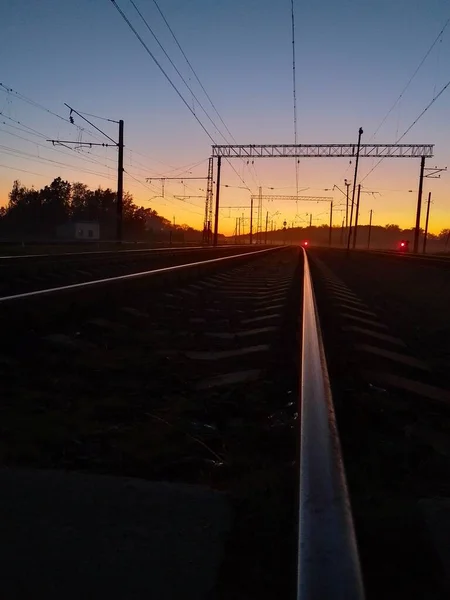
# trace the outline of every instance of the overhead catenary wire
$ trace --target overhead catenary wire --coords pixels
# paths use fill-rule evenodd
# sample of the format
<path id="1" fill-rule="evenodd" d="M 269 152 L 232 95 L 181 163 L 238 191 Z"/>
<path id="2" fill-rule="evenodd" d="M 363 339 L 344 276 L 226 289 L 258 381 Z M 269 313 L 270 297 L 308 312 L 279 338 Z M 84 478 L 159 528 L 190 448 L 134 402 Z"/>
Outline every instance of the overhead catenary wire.
<path id="1" fill-rule="evenodd" d="M 55 164 L 62 168 L 66 168 L 80 171 L 86 173 L 91 174 L 109 179 L 113 179 L 111 177 L 103 173 L 101 173 L 80 167 L 79 167 L 51 159 L 47 158 L 42 158 L 29 153 L 25 151 L 20 150 L 3 145 L 0 145 L 0 153 L 9 155 L 41 164 L 50 163 Z"/>
<path id="2" fill-rule="evenodd" d="M 14 125 L 5 121 L 0 121 L 0 124 L 25 134 L 35 136 L 42 140 L 48 139 L 48 135 L 29 126 L 20 121 L 0 112 L 1 116 L 16 124 Z M 112 167 L 99 161 L 99 157 L 92 154 L 93 151 L 83 150 L 83 154 L 75 148 L 61 144 L 61 145 L 75 155 L 74 158 L 103 166 L 108 169 Z M 67 157 L 71 155 L 56 147 L 40 144 L 35 140 L 22 136 L 7 130 L 2 131 L 17 138 L 49 151 L 60 153 Z M 190 168 L 194 168 L 208 159 L 204 159 L 196 163 L 175 168 L 172 170 L 181 170 Z M 116 159 L 104 155 L 101 160 L 116 162 Z M 140 163 L 142 168 L 148 169 L 148 167 Z M 38 159 L 45 160 L 44 156 L 39 156 Z M 137 153 L 147 158 L 143 153 Z M 91 155 L 89 159 L 85 154 Z M 136 171 L 138 169 L 128 166 Z M 77 168 L 74 164 L 73 169 Z"/>
<path id="3" fill-rule="evenodd" d="M 444 92 L 450 85 L 450 79 L 433 98 L 428 104 L 416 118 L 403 133 L 394 143 L 396 144 L 400 142 L 409 132 L 429 109 L 434 103 Z M 361 179 L 361 183 L 377 168 L 386 157 L 382 157 L 366 175 Z"/>
<path id="4" fill-rule="evenodd" d="M 29 170 L 18 168 L 18 167 L 1 164 L 0 163 L 0 168 L 5 168 L 11 170 L 22 172 L 42 177 L 47 177 L 41 173 L 37 173 Z"/>
<path id="5" fill-rule="evenodd" d="M 215 141 L 203 123 L 178 89 L 157 59 L 151 51 L 141 36 L 123 11 L 119 6 L 115 0 L 111 0 L 112 3 L 130 29 L 132 31 L 160 71 L 181 100 L 185 105 L 211 141 L 215 144 Z"/>
<path id="6" fill-rule="evenodd" d="M 186 80 L 173 61 L 150 26 L 148 22 L 139 9 L 134 1 L 135 0 L 129 0 L 132 5 L 149 31 L 160 48 L 184 84 L 192 95 L 195 100 L 200 107 L 207 118 L 222 138 L 228 143 L 228 140 L 220 130 L 196 95 L 189 84 Z"/>
<path id="7" fill-rule="evenodd" d="M 0 121 L 0 123 L 17 131 L 19 131 L 28 135 L 32 135 L 44 140 L 48 139 L 49 135 L 35 129 L 16 119 L 0 111 L 0 116 L 12 122 Z M 65 118 L 51 110 L 7 86 L 1 84 L 1 89 L 9 93 L 14 93 L 14 96 L 25 101 L 29 104 L 57 117 L 71 125 L 70 119 Z M 81 155 L 77 148 L 73 148 L 63 144 L 59 144 L 74 153 L 77 158 L 95 164 L 101 164 L 107 168 L 111 168 L 99 162 L 98 157 L 93 155 L 90 151 L 84 150 L 82 154 L 88 154 L 92 156 L 92 159 Z M 42 146 L 33 140 L 26 138 L 22 138 L 24 140 L 49 150 L 62 153 L 68 157 L 68 154 L 57 148 Z M 76 125 L 77 129 L 93 135 L 96 139 L 100 139 L 94 132 Z M 135 150 L 132 151 L 143 157 L 164 164 L 162 162 L 147 156 Z M 103 160 L 115 162 L 117 160 L 103 155 Z M 149 170 L 147 166 L 140 163 L 142 168 Z M 80 111 L 74 111 L 80 115 L 87 114 Z M 102 119 L 116 123 L 113 119 Z M 179 167 L 175 170 L 180 170 L 185 167 Z M 89 116 L 97 117 L 89 113 Z M 12 135 L 12 132 L 4 131 Z M 105 134 L 100 129 L 100 133 Z M 197 165 L 191 165 L 192 168 Z M 21 138 L 17 134 L 16 137 Z"/>
<path id="8" fill-rule="evenodd" d="M 148 54 L 179 97 L 210 140 L 216 146 L 216 142 L 213 137 L 200 119 L 181 93 L 149 48 L 143 39 L 115 0 L 111 0 L 111 2 L 127 25 L 137 38 Z M 239 178 L 250 192 L 252 191 L 228 159 L 226 159 L 228 163 Z"/>
<path id="9" fill-rule="evenodd" d="M 157 1 L 153 0 L 154 3 L 161 16 L 173 38 L 176 44 L 191 70 L 200 86 L 215 112 L 233 141 L 237 143 L 234 137 L 228 128 L 209 95 L 200 80 L 195 70 L 187 57 L 176 36 L 162 11 Z"/>
<path id="10" fill-rule="evenodd" d="M 207 118 L 215 129 L 228 145 L 229 141 L 211 117 L 190 86 L 173 61 L 170 57 L 134 1 L 135 0 L 130 0 L 130 2 L 159 46 L 170 63 L 206 116 Z M 194 74 L 202 89 L 203 90 L 225 128 L 235 143 L 236 141 L 221 117 L 194 70 L 171 28 L 167 20 L 156 2 L 155 3 L 165 23 L 175 40 L 177 45 Z M 258 187 L 258 183 L 249 168 L 251 178 Z M 235 172 L 237 172 L 228 160 L 227 161 Z M 186 101 L 186 105 L 190 107 Z M 195 114 L 195 110 L 191 112 Z M 243 185 L 247 185 L 245 181 Z"/>
<path id="11" fill-rule="evenodd" d="M 392 112 L 400 101 L 424 63 L 445 31 L 450 22 L 450 16 L 446 21 L 444 25 L 435 39 L 423 57 L 419 64 L 403 89 L 399 95 L 394 103 L 388 111 L 375 131 L 372 135 L 369 141 L 373 139 L 376 135 Z"/>
<path id="12" fill-rule="evenodd" d="M 0 90 L 12 94 L 20 100 L 29 104 L 30 105 L 56 117 L 57 118 L 69 124 L 72 124 L 69 118 L 64 117 L 39 103 L 29 98 L 18 92 L 12 88 L 0 83 Z M 79 131 L 84 131 L 89 134 L 98 139 L 95 133 L 79 126 L 75 125 Z M 6 114 L 5 117 L 9 118 Z"/>

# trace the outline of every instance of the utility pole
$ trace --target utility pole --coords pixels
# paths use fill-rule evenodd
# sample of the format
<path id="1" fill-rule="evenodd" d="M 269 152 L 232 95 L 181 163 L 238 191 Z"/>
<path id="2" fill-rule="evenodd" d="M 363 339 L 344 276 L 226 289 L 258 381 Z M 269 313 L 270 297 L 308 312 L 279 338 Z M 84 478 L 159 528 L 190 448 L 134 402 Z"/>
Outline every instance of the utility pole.
<path id="1" fill-rule="evenodd" d="M 249 241 L 250 245 L 252 245 L 253 241 L 253 197 L 251 197 L 250 214 L 250 222 Z M 258 208 L 259 210 L 259 205 Z"/>
<path id="2" fill-rule="evenodd" d="M 426 251 L 427 239 L 428 231 L 429 215 L 430 211 L 431 195 L 431 190 L 428 195 L 427 210 L 426 215 L 426 219 L 424 235 L 423 244 L 423 252 L 425 255 Z"/>
<path id="3" fill-rule="evenodd" d="M 119 125 L 119 138 L 117 142 L 81 114 L 66 103 L 63 104 L 70 110 L 69 121 L 74 125 L 73 113 L 82 119 L 113 143 L 112 144 L 65 140 L 59 140 L 51 139 L 45 140 L 55 145 L 75 145 L 78 147 L 90 147 L 97 146 L 108 147 L 113 146 L 118 148 L 118 166 L 117 189 L 116 212 L 116 240 L 119 244 L 122 240 L 122 224 L 123 202 L 123 181 L 124 135 L 124 120 L 116 121 L 108 118 L 108 120 Z"/>
<path id="4" fill-rule="evenodd" d="M 266 211 L 265 232 L 265 245 L 267 245 L 267 241 L 268 223 L 269 213 L 270 212 Z"/>
<path id="5" fill-rule="evenodd" d="M 259 239 L 259 243 L 261 243 L 262 231 L 262 188 L 260 185 L 259 190 L 258 206 L 257 219 L 257 244 Z M 258 237 L 259 234 L 259 238 Z"/>
<path id="6" fill-rule="evenodd" d="M 419 244 L 420 228 L 421 207 L 422 199 L 423 182 L 425 166 L 425 156 L 422 156 L 421 159 L 419 182 L 418 196 L 417 203 L 416 220 L 414 236 L 414 241 L 413 252 L 418 253 Z"/>
<path id="7" fill-rule="evenodd" d="M 330 248 L 332 244 L 332 233 L 333 215 L 333 201 L 331 201 L 330 204 L 330 215 L 329 234 L 329 239 L 328 241 L 329 243 Z"/>
<path id="8" fill-rule="evenodd" d="M 348 225 L 348 218 L 349 198 L 349 191 L 350 183 L 345 178 L 344 183 L 346 187 L 346 203 L 345 222 L 345 226 L 347 229 Z"/>
<path id="9" fill-rule="evenodd" d="M 122 229 L 123 219 L 123 176 L 124 168 L 123 170 L 124 147 L 124 121 L 119 119 L 119 129 L 118 152 L 118 172 L 117 195 L 117 225 L 116 238 L 118 243 L 122 242 L 123 233 Z"/>
<path id="10" fill-rule="evenodd" d="M 312 222 L 312 213 L 310 213 L 310 219 L 309 224 L 310 232 L 311 234 Z"/>
<path id="11" fill-rule="evenodd" d="M 237 240 L 238 226 L 238 217 L 236 217 L 235 228 L 235 244 L 237 244 Z"/>
<path id="12" fill-rule="evenodd" d="M 417 207 L 416 222 L 414 240 L 414 252 L 417 253 L 418 251 L 420 232 L 420 220 L 421 206 L 423 186 L 423 178 L 440 178 L 440 173 L 447 170 L 447 167 L 443 168 L 433 167 L 435 168 L 425 168 L 425 157 L 422 157 L 421 162 L 421 166 L 419 184 L 418 202 Z"/>
<path id="13" fill-rule="evenodd" d="M 352 191 L 352 198 L 350 220 L 347 244 L 347 252 L 350 248 L 350 244 L 352 229 L 352 223 L 354 206 L 354 202 L 356 187 L 357 176 L 359 160 L 360 149 L 361 141 L 361 137 L 363 133 L 363 130 L 360 126 L 358 134 L 358 138 L 356 158 L 355 165 L 353 186 Z"/>
<path id="14" fill-rule="evenodd" d="M 372 220 L 373 211 L 371 208 L 370 213 L 369 225 L 368 234 L 368 238 L 367 249 L 370 249 L 371 236 Z"/>
<path id="15" fill-rule="evenodd" d="M 218 232 L 219 210 L 220 190 L 221 168 L 221 156 L 218 156 L 217 161 L 217 171 L 216 194 L 215 216 L 214 233 L 213 245 L 216 246 L 218 245 Z"/>
<path id="16" fill-rule="evenodd" d="M 353 249 L 355 249 L 356 245 L 357 234 L 358 220 L 359 212 L 360 200 L 361 188 L 361 184 L 358 184 L 357 202 L 356 207 L 355 224 L 354 228 L 353 243 Z"/>

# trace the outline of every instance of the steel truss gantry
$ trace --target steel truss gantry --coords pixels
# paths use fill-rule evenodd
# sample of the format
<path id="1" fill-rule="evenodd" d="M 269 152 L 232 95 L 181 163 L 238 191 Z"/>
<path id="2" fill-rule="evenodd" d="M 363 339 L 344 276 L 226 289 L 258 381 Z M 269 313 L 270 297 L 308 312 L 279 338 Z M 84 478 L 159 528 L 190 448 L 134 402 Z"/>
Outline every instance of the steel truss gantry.
<path id="1" fill-rule="evenodd" d="M 250 200 L 260 199 L 270 201 L 270 200 L 287 201 L 313 201 L 317 202 L 324 201 L 332 201 L 334 197 L 324 196 L 306 196 L 284 195 L 252 195 Z"/>
<path id="2" fill-rule="evenodd" d="M 348 157 L 356 157 L 357 151 L 357 144 L 269 144 L 258 145 L 251 144 L 247 145 L 212 145 L 212 155 L 215 159 L 219 157 L 228 158 L 304 158 L 333 157 L 337 158 Z M 432 158 L 434 144 L 360 144 L 359 157 L 388 158 Z"/>
<path id="3" fill-rule="evenodd" d="M 261 158 L 331 158 L 356 157 L 355 177 L 352 200 L 352 208 L 354 203 L 353 198 L 356 185 L 357 166 L 359 158 L 377 158 L 381 160 L 388 158 L 420 158 L 421 164 L 419 179 L 419 188 L 414 243 L 414 252 L 417 252 L 420 229 L 420 219 L 422 188 L 426 158 L 433 158 L 434 144 L 361 144 L 362 127 L 359 131 L 358 143 L 342 144 L 278 144 L 212 145 L 212 159 L 217 158 L 216 203 L 213 243 L 217 246 L 218 238 L 219 208 L 221 164 L 222 158 L 228 160 L 232 158 L 248 159 Z M 252 197 L 261 201 L 260 195 Z M 348 234 L 350 240 L 351 227 Z"/>

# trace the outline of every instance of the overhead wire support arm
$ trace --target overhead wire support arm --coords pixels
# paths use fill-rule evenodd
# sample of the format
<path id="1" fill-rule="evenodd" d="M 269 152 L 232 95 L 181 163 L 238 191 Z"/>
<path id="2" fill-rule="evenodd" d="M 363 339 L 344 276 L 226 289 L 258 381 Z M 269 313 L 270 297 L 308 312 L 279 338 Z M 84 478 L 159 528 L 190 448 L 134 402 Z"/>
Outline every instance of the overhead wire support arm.
<path id="1" fill-rule="evenodd" d="M 94 147 L 92 146 L 111 147 L 117 147 L 117 143 L 111 144 L 103 143 L 85 142 L 79 141 L 81 142 L 75 142 L 71 140 L 48 139 L 45 141 L 53 143 L 53 145 L 57 144 L 76 144 L 77 146 Z"/>
<path id="2" fill-rule="evenodd" d="M 73 123 L 73 120 L 71 116 L 72 113 L 75 113 L 77 115 L 99 132 L 107 138 L 117 146 L 119 144 L 116 141 L 87 119 L 80 113 L 74 109 L 66 103 L 64 103 L 65 106 L 69 108 L 71 114 L 70 114 L 71 123 Z M 119 123 L 120 125 L 120 120 Z"/>
<path id="3" fill-rule="evenodd" d="M 73 113 L 77 115 L 109 140 L 113 143 L 112 144 L 104 143 L 89 142 L 66 140 L 46 140 L 54 145 L 57 144 L 65 145 L 69 144 L 81 147 L 91 147 L 96 146 L 109 147 L 113 146 L 118 148 L 118 162 L 117 185 L 116 216 L 116 239 L 119 244 L 122 240 L 122 224 L 123 202 L 123 185 L 124 163 L 124 120 L 115 121 L 107 119 L 112 122 L 118 123 L 119 127 L 119 137 L 118 141 L 115 140 L 95 125 L 75 109 L 66 103 L 63 104 L 70 110 L 69 122 L 74 125 Z M 94 117 L 98 119 L 103 117 Z"/>
<path id="4" fill-rule="evenodd" d="M 251 198 L 254 199 L 259 199 L 260 197 L 264 200 L 295 201 L 313 201 L 317 202 L 324 201 L 330 202 L 329 201 L 333 200 L 333 197 L 323 196 L 301 196 L 279 195 L 261 195 L 263 196 L 256 195 L 252 195 Z"/>

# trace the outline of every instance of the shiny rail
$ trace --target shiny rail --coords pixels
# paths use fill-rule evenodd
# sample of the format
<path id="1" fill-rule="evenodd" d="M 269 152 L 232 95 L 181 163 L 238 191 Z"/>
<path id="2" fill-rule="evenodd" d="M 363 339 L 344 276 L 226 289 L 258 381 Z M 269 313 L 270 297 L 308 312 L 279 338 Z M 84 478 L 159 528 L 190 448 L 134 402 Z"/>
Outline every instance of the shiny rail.
<path id="1" fill-rule="evenodd" d="M 112 250 L 95 250 L 89 251 L 52 253 L 34 254 L 0 255 L 0 260 L 9 260 L 32 259 L 47 258 L 62 259 L 65 257 L 90 256 L 98 257 L 100 255 L 113 255 L 118 256 L 130 254 L 148 253 L 151 254 L 164 253 L 172 251 L 178 253 L 196 250 L 227 249 L 237 247 L 248 246 L 248 244 L 220 244 L 215 247 L 209 246 L 173 246 L 146 248 L 120 249 Z"/>
<path id="2" fill-rule="evenodd" d="M 189 263 L 144 271 L 94 280 L 85 282 L 50 288 L 1 297 L 0 298 L 0 303 L 34 297 L 52 294 L 72 290 L 81 289 L 123 281 L 159 275 L 160 274 L 174 272 L 216 263 L 220 263 L 239 258 L 254 256 L 273 251 L 280 250 L 284 246 L 274 246 L 274 247 L 231 255 L 231 256 L 222 257 Z"/>
<path id="3" fill-rule="evenodd" d="M 303 248 L 304 262 L 303 318 L 301 372 L 301 417 L 298 566 L 297 600 L 363 600 L 364 592 L 351 510 L 333 404 L 331 391 L 307 253 Z"/>

